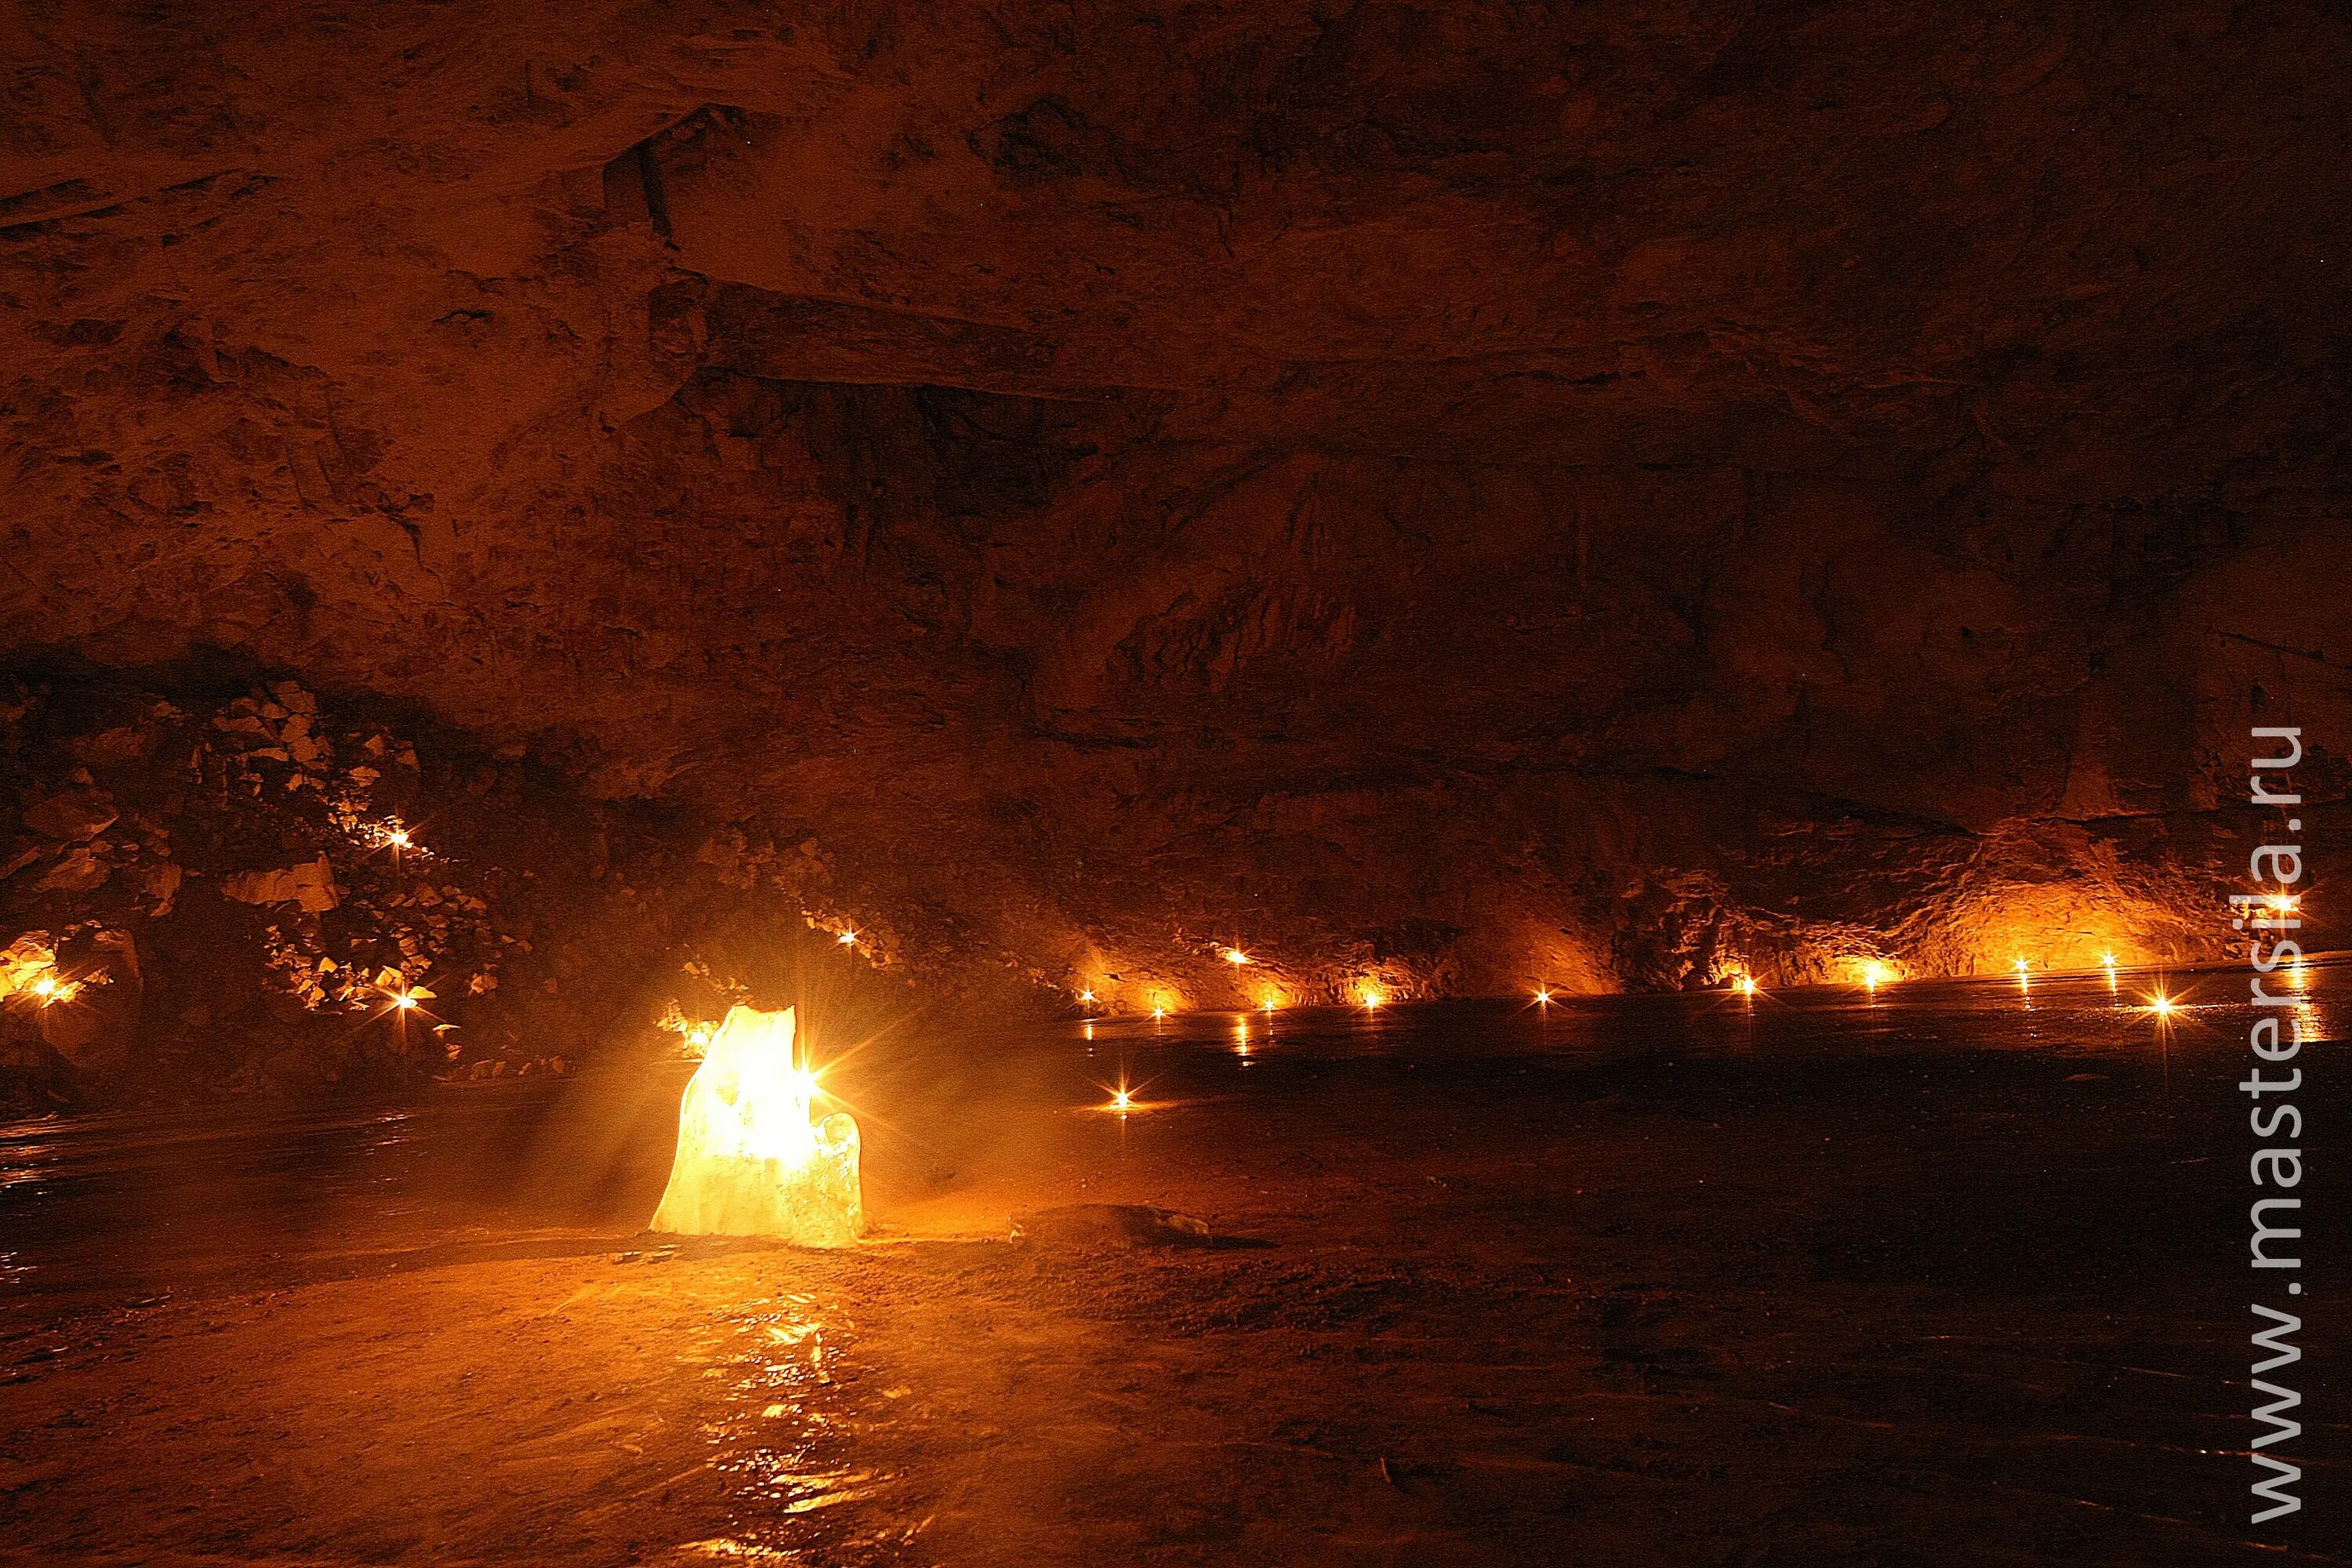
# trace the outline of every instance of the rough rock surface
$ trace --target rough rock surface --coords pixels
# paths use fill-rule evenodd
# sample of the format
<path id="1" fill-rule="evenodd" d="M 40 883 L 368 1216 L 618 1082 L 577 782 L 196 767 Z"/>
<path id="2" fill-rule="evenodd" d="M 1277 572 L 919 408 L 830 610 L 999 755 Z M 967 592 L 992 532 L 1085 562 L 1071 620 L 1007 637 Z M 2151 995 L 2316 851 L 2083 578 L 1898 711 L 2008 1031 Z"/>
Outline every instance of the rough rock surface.
<path id="1" fill-rule="evenodd" d="M 17 7 L 0 21 L 0 435 L 7 480 L 0 645 L 144 668 L 216 646 L 329 690 L 396 698 L 565 767 L 594 795 L 675 801 L 720 827 L 709 863 L 747 886 L 816 862 L 910 955 L 992 967 L 1124 1005 L 1395 992 L 1695 984 L 1737 963 L 1801 980 L 1868 951 L 1935 970 L 2210 951 L 2214 884 L 2242 862 L 2242 737 L 2250 721 L 2310 726 L 2309 794 L 2341 800 L 2347 696 L 2347 20 L 2315 5 L 2000 13 L 1967 6 L 1416 7 L 1324 5 L 948 6 Z"/>

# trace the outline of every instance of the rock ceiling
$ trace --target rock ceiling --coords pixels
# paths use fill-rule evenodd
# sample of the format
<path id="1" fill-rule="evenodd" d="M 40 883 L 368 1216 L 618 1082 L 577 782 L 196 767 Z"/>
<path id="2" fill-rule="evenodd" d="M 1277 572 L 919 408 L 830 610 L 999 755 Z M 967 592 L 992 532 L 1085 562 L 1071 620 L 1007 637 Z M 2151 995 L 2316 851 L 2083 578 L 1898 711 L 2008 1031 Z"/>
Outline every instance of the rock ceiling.
<path id="1" fill-rule="evenodd" d="M 1276 950 L 1308 988 L 1373 964 L 1431 988 L 1685 983 L 1740 954 L 1811 973 L 1865 932 L 1965 970 L 2029 921 L 2180 947 L 2246 722 L 2264 711 L 2346 734 L 2346 605 L 2308 593 L 2347 565 L 2347 22 L 2321 8 L 1776 5 L 1332 5 L 20 6 L 0 20 L 0 437 L 6 457 L 5 638 L 17 655 L 156 668 L 215 648 L 332 689 L 394 698 L 566 765 L 595 795 L 661 797 L 857 866 L 877 908 L 1049 980 L 1146 973 L 1214 1000 L 1217 940 Z"/>

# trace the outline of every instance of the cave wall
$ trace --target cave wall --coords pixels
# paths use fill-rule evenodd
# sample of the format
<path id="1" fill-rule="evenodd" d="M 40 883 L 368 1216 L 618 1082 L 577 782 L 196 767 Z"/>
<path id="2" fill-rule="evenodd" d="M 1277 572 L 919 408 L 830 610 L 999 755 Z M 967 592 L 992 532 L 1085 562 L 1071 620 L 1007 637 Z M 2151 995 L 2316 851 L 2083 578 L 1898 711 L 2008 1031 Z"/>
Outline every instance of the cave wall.
<path id="1" fill-rule="evenodd" d="M 1868 950 L 1937 973 L 2080 960 L 2090 943 L 2168 960 L 2216 952 L 2210 900 L 2241 859 L 2240 740 L 2251 721 L 2310 727 L 2309 793 L 2342 801 L 2347 648 L 2346 486 L 2346 21 L 2322 7 L 1402 6 L 480 5 L 324 14 L 279 5 L 21 7 L 0 22 L 0 435 L 8 477 L 0 645 L 142 670 L 214 648 L 333 692 L 409 702 L 612 798 L 696 813 L 730 875 L 782 888 L 803 844 L 825 856 L 833 899 L 912 963 L 1102 991 L 1115 1005 L 1345 997 L 1369 976 L 1401 994 L 1703 984 L 1734 964 L 1809 980 Z"/>

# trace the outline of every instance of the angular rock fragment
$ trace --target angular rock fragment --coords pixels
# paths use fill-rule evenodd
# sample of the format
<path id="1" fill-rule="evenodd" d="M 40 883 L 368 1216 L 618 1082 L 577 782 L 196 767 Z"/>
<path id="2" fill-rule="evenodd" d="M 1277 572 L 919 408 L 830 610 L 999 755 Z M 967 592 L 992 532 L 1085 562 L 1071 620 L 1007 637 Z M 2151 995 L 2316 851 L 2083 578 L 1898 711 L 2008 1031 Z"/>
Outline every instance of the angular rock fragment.
<path id="1" fill-rule="evenodd" d="M 320 913 L 336 909 L 340 897 L 329 859 L 322 854 L 314 861 L 282 868 L 236 873 L 221 879 L 220 889 L 222 896 L 236 901 L 257 905 L 281 902 L 296 902 L 305 912 Z"/>
<path id="2" fill-rule="evenodd" d="M 1013 1217 L 1009 1239 L 1018 1243 L 1094 1250 L 1128 1250 L 1144 1247 L 1202 1247 L 1230 1244 L 1213 1235 L 1206 1222 L 1174 1211 L 1148 1205 L 1075 1205 L 1032 1211 Z"/>
<path id="3" fill-rule="evenodd" d="M 110 798 L 100 791 L 71 790 L 48 797 L 23 812 L 25 826 L 46 837 L 69 842 L 86 841 L 96 837 L 117 819 L 117 813 Z"/>
<path id="4" fill-rule="evenodd" d="M 87 847 L 77 847 L 69 850 L 36 882 L 36 889 L 46 892 L 82 893 L 92 890 L 105 883 L 111 874 L 111 868 Z"/>
<path id="5" fill-rule="evenodd" d="M 147 911 L 150 919 L 159 919 L 170 913 L 175 895 L 184 879 L 183 868 L 171 860 L 129 868 L 124 873 L 126 881 L 155 903 Z"/>

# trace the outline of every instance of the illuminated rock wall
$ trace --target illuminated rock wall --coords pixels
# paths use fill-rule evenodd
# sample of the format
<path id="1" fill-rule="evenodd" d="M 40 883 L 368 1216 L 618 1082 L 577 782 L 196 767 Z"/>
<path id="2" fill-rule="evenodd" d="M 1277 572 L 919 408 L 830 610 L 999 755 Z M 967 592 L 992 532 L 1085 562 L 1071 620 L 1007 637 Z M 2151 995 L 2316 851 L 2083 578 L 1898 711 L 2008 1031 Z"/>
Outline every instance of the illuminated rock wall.
<path id="1" fill-rule="evenodd" d="M 2251 721 L 2312 725 L 2315 796 L 2343 797 L 2345 602 L 2303 592 L 2347 567 L 2343 220 L 2339 16 L 2166 6 L 2057 23 L 1852 4 L 1790 17 L 1309 5 L 824 10 L 784 26 L 772 7 L 470 6 L 263 24 L 232 7 L 5 24 L 14 89 L 0 170 L 0 440 L 10 475 L 0 641 L 141 667 L 215 644 L 328 689 L 396 698 L 564 771 L 591 795 L 686 808 L 719 830 L 702 871 L 857 914 L 892 964 L 1101 992 L 1112 1005 L 1341 997 L 1370 974 L 1402 993 L 1695 984 L 1734 959 L 1798 980 L 1872 942 L 1955 971 L 2112 941 L 2176 957 L 2210 946 L 2204 900 L 2240 858 L 2236 741 Z"/>

